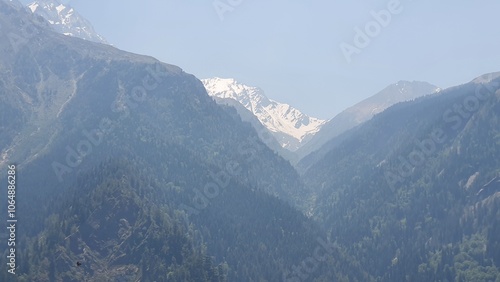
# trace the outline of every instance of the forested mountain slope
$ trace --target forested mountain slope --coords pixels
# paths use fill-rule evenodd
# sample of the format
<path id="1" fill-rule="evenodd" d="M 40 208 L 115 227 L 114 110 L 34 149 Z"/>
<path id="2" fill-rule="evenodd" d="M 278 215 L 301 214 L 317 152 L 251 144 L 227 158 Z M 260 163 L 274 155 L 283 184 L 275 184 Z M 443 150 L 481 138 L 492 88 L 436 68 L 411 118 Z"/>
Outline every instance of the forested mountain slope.
<path id="1" fill-rule="evenodd" d="M 17 168 L 17 260 L 16 277 L 2 271 L 0 281 L 225 281 L 275 281 L 299 276 L 320 281 L 348 279 L 368 282 L 372 278 L 325 235 L 317 225 L 289 204 L 299 202 L 303 187 L 299 177 L 290 164 L 264 145 L 253 128 L 225 111 L 208 96 L 201 82 L 178 67 L 162 63 L 153 58 L 127 53 L 111 47 L 57 34 L 42 19 L 31 14 L 15 1 L 0 0 L 0 37 L 10 39 L 0 41 L 0 84 L 1 170 L 14 163 Z M 1 265 L 6 265 L 7 251 L 2 247 Z M 0 209 L 7 210 L 6 202 L 1 201 Z M 0 237 L 9 236 L 4 229 Z"/>
<path id="2" fill-rule="evenodd" d="M 467 84 L 444 90 L 439 94 L 395 105 L 361 126 L 331 141 L 329 152 L 309 168 L 304 176 L 314 198 L 313 215 L 330 233 L 331 237 L 347 249 L 349 254 L 357 259 L 369 273 L 382 281 L 500 281 L 500 248 L 499 223 L 500 215 L 500 91 L 500 80 L 497 74 L 487 74 Z"/>
<path id="3" fill-rule="evenodd" d="M 301 159 L 318 150 L 330 140 L 355 127 L 369 120 L 375 115 L 382 112 L 389 107 L 400 102 L 409 101 L 420 97 L 438 92 L 440 90 L 438 87 L 426 82 L 416 81 L 400 81 L 386 87 L 372 96 L 350 107 L 338 114 L 326 123 L 317 134 L 312 137 L 310 141 L 296 151 L 297 157 Z M 297 166 L 299 170 L 303 171 L 305 162 Z M 322 151 L 318 153 L 322 156 Z"/>

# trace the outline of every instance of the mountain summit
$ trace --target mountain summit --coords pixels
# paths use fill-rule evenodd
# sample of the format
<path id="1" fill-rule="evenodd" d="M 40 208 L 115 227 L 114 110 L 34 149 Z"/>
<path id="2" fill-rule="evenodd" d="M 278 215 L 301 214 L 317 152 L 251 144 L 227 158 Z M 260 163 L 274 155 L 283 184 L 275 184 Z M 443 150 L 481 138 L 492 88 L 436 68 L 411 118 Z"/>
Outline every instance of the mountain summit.
<path id="1" fill-rule="evenodd" d="M 106 40 L 94 30 L 92 24 L 73 9 L 72 7 L 62 4 L 56 0 L 38 0 L 40 1 L 35 1 L 28 5 L 29 10 L 33 13 L 41 16 L 49 22 L 56 31 L 65 35 L 76 37 L 95 42 L 106 44 L 108 44 Z"/>
<path id="2" fill-rule="evenodd" d="M 369 120 L 375 115 L 380 113 L 391 106 L 398 103 L 415 99 L 419 97 L 440 92 L 440 88 L 427 82 L 415 81 L 400 81 L 390 85 L 374 95 L 356 104 L 340 113 L 326 123 L 320 132 L 313 137 L 309 143 L 299 149 L 296 153 L 300 159 L 319 149 L 329 141 L 344 132 Z"/>
<path id="3" fill-rule="evenodd" d="M 56 33 L 42 17 L 34 15 L 16 1 L 0 0 L 0 39 L 0 62 L 0 170 L 11 172 L 0 175 L 0 183 L 11 183 L 11 204 L 17 198 L 15 216 L 23 219 L 23 225 L 0 229 L 0 239 L 19 238 L 0 258 L 0 265 L 9 265 L 8 271 L 0 271 L 0 281 L 195 281 L 199 282 L 250 281 L 280 281 L 296 274 L 289 272 L 316 251 L 321 253 L 321 268 L 308 276 L 318 281 L 337 281 L 353 272 L 353 281 L 372 281 L 359 267 L 348 265 L 349 261 L 313 221 L 291 206 L 305 188 L 291 165 L 260 141 L 256 131 L 239 119 L 234 110 L 216 104 L 199 80 L 178 67 L 163 63 L 151 57 L 129 53 L 104 44 L 99 44 Z M 12 172 L 25 175 L 15 190 Z M 0 210 L 8 210 L 8 201 L 0 201 Z"/>
<path id="4" fill-rule="evenodd" d="M 324 125 L 326 121 L 306 115 L 288 104 L 280 103 L 266 97 L 263 90 L 257 87 L 248 86 L 230 78 L 228 79 L 217 78 L 201 79 L 209 95 L 218 99 L 218 103 L 223 103 L 220 99 L 234 99 L 255 115 L 258 119 L 273 135 L 282 147 L 290 151 L 295 151 L 312 138 L 320 129 Z"/>

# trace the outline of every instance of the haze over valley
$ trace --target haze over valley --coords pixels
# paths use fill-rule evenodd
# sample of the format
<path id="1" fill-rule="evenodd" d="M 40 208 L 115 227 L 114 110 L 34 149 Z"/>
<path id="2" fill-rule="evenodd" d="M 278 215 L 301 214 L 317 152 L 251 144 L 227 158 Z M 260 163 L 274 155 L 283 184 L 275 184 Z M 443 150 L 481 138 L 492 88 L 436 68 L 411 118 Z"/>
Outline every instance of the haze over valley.
<path id="1" fill-rule="evenodd" d="M 429 71 L 434 80 L 427 82 L 417 77 L 402 77 L 386 82 L 388 68 L 408 75 L 407 66 L 396 60 L 377 66 L 371 59 L 388 37 L 375 35 L 353 64 L 364 61 L 374 69 L 373 80 L 379 78 L 385 82 L 373 83 L 362 74 L 345 88 L 316 61 L 299 59 L 281 67 L 283 73 L 276 76 L 272 87 L 266 88 L 274 76 L 274 66 L 267 68 L 270 59 L 251 52 L 253 43 L 245 42 L 241 49 L 267 67 L 253 68 L 243 56 L 237 69 L 226 61 L 228 70 L 239 70 L 231 74 L 201 60 L 189 62 L 189 68 L 200 65 L 193 74 L 172 62 L 157 59 L 157 55 L 132 52 L 134 44 L 126 46 L 104 28 L 102 33 L 91 20 L 116 2 L 106 2 L 92 14 L 86 8 L 94 2 L 0 0 L 0 115 L 0 180 L 3 186 L 0 207 L 4 217 L 0 234 L 0 281 L 380 281 L 500 281 L 500 66 L 488 47 L 482 52 L 483 61 L 470 61 L 470 68 L 485 70 L 454 85 L 435 85 L 431 82 L 450 81 L 454 74 Z M 251 12 L 261 16 L 252 22 L 258 30 L 267 20 L 276 3 L 270 3 L 267 10 L 255 10 L 260 2 L 217 1 L 207 4 L 212 15 L 199 16 L 204 4 L 164 2 L 172 9 L 143 20 L 172 20 L 170 25 L 155 26 L 157 44 L 163 44 L 164 33 L 183 31 L 188 35 L 193 26 L 221 41 L 219 35 L 202 24 L 211 16 L 221 25 L 246 19 Z M 390 1 L 377 6 L 367 23 L 388 14 L 382 11 L 402 11 L 390 14 L 391 23 L 383 27 L 389 37 L 414 17 L 408 2 Z M 271 49 L 301 33 L 285 14 L 274 14 L 276 41 L 248 36 Z M 305 19 L 318 12 L 312 3 L 288 3 L 283 11 L 303 11 Z M 197 45 L 187 45 L 177 56 L 205 54 L 209 40 Z M 128 11 L 130 2 L 114 6 L 115 14 L 107 13 L 110 27 Z M 324 52 L 321 43 L 299 44 L 304 54 Z M 317 66 L 324 72 L 317 76 L 291 75 Z M 179 21 L 175 12 L 186 17 L 186 4 L 191 8 L 191 22 Z M 173 46 L 196 34 L 168 38 Z M 455 42 L 457 50 L 470 46 L 466 37 Z M 417 52 L 409 49 L 427 62 L 436 55 Z M 230 44 L 226 49 L 228 57 L 240 53 Z M 254 83 L 263 72 L 269 79 L 261 85 Z M 319 18 L 309 24 L 323 31 Z M 150 6 L 136 4 L 137 15 Z M 345 66 L 345 76 L 351 76 L 352 67 Z M 166 57 L 176 56 L 171 49 L 165 49 Z M 432 29 L 432 23 L 423 23 L 421 29 Z M 154 46 L 154 41 L 141 41 L 144 46 Z M 450 25 L 449 18 L 441 18 L 443 25 Z M 412 3 L 416 10 L 427 4 Z M 354 15 L 349 4 L 344 13 Z M 456 71 L 457 79 L 462 79 L 463 71 Z M 345 18 L 335 11 L 339 23 Z M 357 9 L 372 7 L 364 2 Z M 332 105 L 329 114 L 324 114 L 328 104 Z M 363 92 L 358 84 L 369 84 Z M 325 88 L 324 77 L 332 78 Z"/>

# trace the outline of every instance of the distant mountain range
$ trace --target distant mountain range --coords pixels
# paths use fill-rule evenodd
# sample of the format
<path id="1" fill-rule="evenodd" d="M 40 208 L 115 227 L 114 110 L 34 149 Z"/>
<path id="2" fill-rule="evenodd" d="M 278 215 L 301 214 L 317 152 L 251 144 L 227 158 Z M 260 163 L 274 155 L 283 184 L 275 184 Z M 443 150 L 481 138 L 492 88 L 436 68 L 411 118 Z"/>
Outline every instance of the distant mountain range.
<path id="1" fill-rule="evenodd" d="M 348 254 L 357 257 L 367 271 L 377 277 L 377 281 L 499 281 L 500 277 L 500 109 L 500 73 L 490 73 L 465 84 L 441 90 L 439 95 L 430 95 L 394 105 L 362 124 L 330 140 L 319 149 L 320 155 L 312 159 L 308 157 L 302 160 L 298 167 L 307 167 L 302 179 L 311 190 L 311 216 L 319 221 L 341 245 L 349 246 Z"/>
<path id="2" fill-rule="evenodd" d="M 129 53 L 104 44 L 99 44 L 56 33 L 47 22 L 13 1 L 0 0 L 0 38 L 10 39 L 0 41 L 0 170 L 6 172 L 0 176 L 1 183 L 7 183 L 7 166 L 15 164 L 19 179 L 16 192 L 17 216 L 24 222 L 16 227 L 15 276 L 6 271 L 0 271 L 0 281 L 278 281 L 287 275 L 294 276 L 291 272 L 317 250 L 321 263 L 309 277 L 320 281 L 339 280 L 350 272 L 360 281 L 370 281 L 369 275 L 347 258 L 312 221 L 291 205 L 299 201 L 298 194 L 304 187 L 292 166 L 262 143 L 252 127 L 213 101 L 199 80 L 178 67 L 161 62 L 151 57 Z M 0 264 L 5 266 L 10 262 L 5 245 L 0 250 Z M 0 238 L 6 242 L 9 235 L 6 228 L 1 228 Z M 7 210 L 7 201 L 0 201 L 0 210 Z"/>
<path id="3" fill-rule="evenodd" d="M 240 83 L 234 79 L 210 78 L 212 79 L 201 79 L 208 93 L 216 102 L 234 107 L 244 121 L 250 122 L 258 132 L 262 132 L 262 125 L 286 151 L 280 150 L 275 146 L 274 142 L 264 142 L 270 147 L 289 160 L 294 163 L 319 149 L 331 139 L 352 128 L 361 124 L 396 103 L 407 101 L 423 96 L 439 92 L 440 88 L 429 83 L 416 81 L 400 81 L 389 86 L 372 96 L 347 109 L 328 121 L 308 116 L 289 105 L 267 98 L 262 89 Z M 250 117 L 252 115 L 257 118 L 260 124 Z"/>
<path id="4" fill-rule="evenodd" d="M 26 5 L 32 13 L 33 13 L 41 16 L 49 22 L 56 31 L 65 35 L 76 37 L 95 42 L 106 44 L 108 44 L 104 37 L 97 33 L 90 22 L 82 16 L 70 6 L 62 4 L 56 0 L 39 0 Z"/>
<path id="5" fill-rule="evenodd" d="M 441 88 L 426 82 L 412 81 L 400 81 L 390 85 L 374 95 L 364 100 L 345 110 L 327 122 L 317 134 L 306 144 L 296 151 L 298 158 L 301 159 L 313 152 L 319 149 L 330 140 L 344 132 L 369 120 L 375 115 L 382 112 L 389 107 L 400 102 L 408 101 L 423 96 L 439 92 Z"/>
<path id="6" fill-rule="evenodd" d="M 329 140 L 343 132 L 368 120 L 376 114 L 396 103 L 413 99 L 421 96 L 439 91 L 438 87 L 425 82 L 417 82 L 401 81 L 388 87 L 371 97 L 351 107 L 328 121 L 312 117 L 289 105 L 268 98 L 262 89 L 241 83 L 231 78 L 209 78 L 202 81 L 209 95 L 213 97 L 217 103 L 228 105 L 237 109 L 238 113 L 243 120 L 251 123 L 257 131 L 266 145 L 293 163 L 297 163 L 300 159 L 317 150 Z M 63 4 L 56 0 L 41 0 L 32 2 L 27 5 L 30 11 L 46 19 L 57 32 L 91 41 L 107 44 L 106 40 L 94 30 L 92 24 L 71 7 Z M 243 110 L 244 108 L 258 119 L 255 120 Z M 231 101 L 237 101 L 243 108 L 239 107 Z M 274 138 L 265 138 L 270 135 Z"/>
<path id="7" fill-rule="evenodd" d="M 207 85 L 178 67 L 154 59 L 55 32 L 51 24 L 16 1 L 0 0 L 0 39 L 0 70 L 0 172 L 0 183 L 9 184 L 0 208 L 17 220 L 0 229 L 0 266 L 0 281 L 195 281 L 199 282 L 256 281 L 397 281 L 500 281 L 500 73 L 487 74 L 465 84 L 441 90 L 425 82 L 399 82 L 345 111 L 314 132 L 310 117 L 265 97 L 258 89 L 230 80 Z M 324 143 L 293 166 L 273 146 L 291 153 L 276 141 L 271 129 L 284 132 L 299 142 L 321 134 L 331 122 L 332 134 Z M 220 94 L 209 97 L 206 87 Z M 316 128 L 325 121 L 315 119 Z"/>
<path id="8" fill-rule="evenodd" d="M 232 99 L 237 101 L 257 117 L 257 118 L 273 135 L 283 148 L 293 152 L 309 141 L 321 128 L 325 124 L 324 120 L 308 116 L 292 106 L 267 98 L 263 90 L 257 87 L 249 86 L 241 83 L 233 79 L 211 78 L 209 79 L 201 79 L 209 95 L 218 98 L 218 101 L 222 102 L 224 101 L 219 99 Z"/>

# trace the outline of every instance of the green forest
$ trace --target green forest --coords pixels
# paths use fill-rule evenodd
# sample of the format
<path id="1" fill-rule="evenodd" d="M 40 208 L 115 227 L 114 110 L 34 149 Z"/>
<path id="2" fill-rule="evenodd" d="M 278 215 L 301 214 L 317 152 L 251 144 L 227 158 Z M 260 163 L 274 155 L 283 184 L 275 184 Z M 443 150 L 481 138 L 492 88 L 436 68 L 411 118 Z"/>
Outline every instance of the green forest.
<path id="1" fill-rule="evenodd" d="M 9 163 L 17 166 L 16 215 L 16 275 L 5 271 L 9 252 L 4 243 L 0 249 L 0 281 L 46 282 L 59 281 L 211 281 L 238 282 L 312 281 L 321 282 L 344 281 L 417 281 L 500 282 L 500 77 L 492 76 L 483 81 L 474 81 L 406 102 L 397 103 L 369 120 L 332 139 L 321 148 L 293 164 L 263 142 L 250 123 L 243 122 L 234 108 L 219 105 L 209 96 L 200 80 L 178 67 L 163 63 L 151 57 L 129 53 L 108 45 L 97 44 L 53 32 L 46 22 L 12 1 L 0 0 L 0 38 L 8 38 L 13 33 L 29 33 L 30 37 L 14 44 L 0 39 L 0 114 L 14 117 L 14 123 L 0 117 L 0 171 Z M 7 202 L 2 195 L 0 209 L 7 212 Z M 0 177 L 1 185 L 8 183 L 3 173 Z M 4 227 L 0 238 L 9 238 Z"/>

